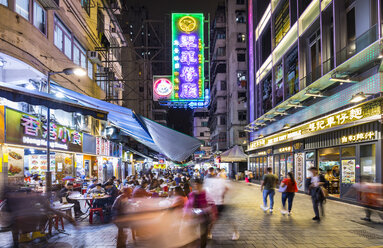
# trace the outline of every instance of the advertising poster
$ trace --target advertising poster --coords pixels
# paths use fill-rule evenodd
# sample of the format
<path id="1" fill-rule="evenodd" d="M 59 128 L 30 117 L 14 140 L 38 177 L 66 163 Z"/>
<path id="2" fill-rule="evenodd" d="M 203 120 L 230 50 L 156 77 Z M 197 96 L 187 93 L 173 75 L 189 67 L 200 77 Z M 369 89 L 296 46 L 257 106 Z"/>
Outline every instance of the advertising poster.
<path id="1" fill-rule="evenodd" d="M 342 183 L 347 184 L 354 184 L 355 182 L 355 160 L 353 159 L 349 159 L 351 160 L 342 160 Z"/>
<path id="2" fill-rule="evenodd" d="M 13 177 L 24 177 L 24 149 L 16 148 L 9 148 L 8 165 L 8 176 Z"/>
<path id="3" fill-rule="evenodd" d="M 303 191 L 304 189 L 304 173 L 303 169 L 304 165 L 304 153 L 296 153 L 295 156 L 295 178 L 297 183 L 298 189 Z"/>

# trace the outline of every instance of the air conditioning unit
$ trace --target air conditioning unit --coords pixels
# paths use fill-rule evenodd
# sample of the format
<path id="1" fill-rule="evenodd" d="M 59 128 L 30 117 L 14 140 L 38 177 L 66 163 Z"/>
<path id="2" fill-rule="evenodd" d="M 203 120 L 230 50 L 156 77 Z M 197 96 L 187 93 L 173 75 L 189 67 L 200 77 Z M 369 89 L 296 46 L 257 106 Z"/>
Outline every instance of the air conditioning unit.
<path id="1" fill-rule="evenodd" d="M 89 60 L 93 62 L 94 63 L 100 64 L 100 66 L 102 62 L 102 58 L 100 53 L 96 51 L 88 51 L 88 56 Z"/>

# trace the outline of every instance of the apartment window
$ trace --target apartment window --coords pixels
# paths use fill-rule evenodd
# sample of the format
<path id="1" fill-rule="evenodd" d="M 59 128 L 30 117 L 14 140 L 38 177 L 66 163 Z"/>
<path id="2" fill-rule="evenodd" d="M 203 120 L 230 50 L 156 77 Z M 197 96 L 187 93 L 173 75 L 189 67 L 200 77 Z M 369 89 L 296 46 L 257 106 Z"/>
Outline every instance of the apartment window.
<path id="1" fill-rule="evenodd" d="M 220 134 L 219 132 L 219 140 L 217 141 L 222 142 L 226 142 L 226 133 L 225 132 L 221 132 Z"/>
<path id="2" fill-rule="evenodd" d="M 92 62 L 88 60 L 88 75 L 90 79 L 93 79 L 93 66 Z"/>
<path id="3" fill-rule="evenodd" d="M 204 132 L 200 132 L 200 137 L 204 137 Z"/>
<path id="4" fill-rule="evenodd" d="M 226 35 L 225 31 L 218 31 L 217 35 L 217 39 L 226 39 Z"/>
<path id="5" fill-rule="evenodd" d="M 238 111 L 238 120 L 241 121 L 246 121 L 247 119 L 247 111 L 245 111 L 241 110 L 243 111 Z"/>
<path id="6" fill-rule="evenodd" d="M 226 56 L 226 47 L 218 47 L 217 50 L 217 56 Z"/>
<path id="7" fill-rule="evenodd" d="M 201 123 L 202 128 L 203 127 L 207 127 L 208 126 L 208 122 L 204 121 L 202 122 Z"/>
<path id="8" fill-rule="evenodd" d="M 139 92 L 144 92 L 144 87 L 139 87 Z"/>
<path id="9" fill-rule="evenodd" d="M 16 0 L 15 3 L 16 3 L 15 7 L 16 5 L 15 11 L 23 17 L 28 20 L 29 20 L 29 0 Z"/>
<path id="10" fill-rule="evenodd" d="M 86 51 L 76 39 L 74 39 L 73 46 L 73 61 L 75 64 L 80 66 L 84 68 L 87 68 L 86 59 Z"/>
<path id="11" fill-rule="evenodd" d="M 88 15 L 90 15 L 90 0 L 81 0 L 81 5 L 84 10 L 85 10 Z"/>
<path id="12" fill-rule="evenodd" d="M 46 34 L 46 12 L 37 2 L 33 2 L 33 25 L 37 28 L 43 33 Z"/>
<path id="13" fill-rule="evenodd" d="M 8 1 L 6 0 L 0 0 L 0 4 L 6 6 L 8 6 Z"/>
<path id="14" fill-rule="evenodd" d="M 68 58 L 72 59 L 72 39 L 71 34 L 69 31 L 57 17 L 55 17 L 54 37 L 54 42 L 55 46 L 61 50 Z"/>
<path id="15" fill-rule="evenodd" d="M 238 0 L 236 1 L 237 5 L 243 5 L 245 1 L 243 0 Z"/>
<path id="16" fill-rule="evenodd" d="M 226 117 L 224 116 L 220 116 L 220 125 L 226 125 Z"/>
<path id="17" fill-rule="evenodd" d="M 240 62 L 245 62 L 246 60 L 246 54 L 244 53 L 237 53 L 237 61 Z"/>
<path id="18" fill-rule="evenodd" d="M 246 136 L 246 132 L 242 131 L 238 131 L 238 134 L 239 138 L 245 138 Z"/>
<path id="19" fill-rule="evenodd" d="M 226 85 L 226 81 L 220 81 L 220 89 L 222 90 L 226 90 L 227 89 Z"/>
<path id="20" fill-rule="evenodd" d="M 246 23 L 246 16 L 245 11 L 239 10 L 237 10 L 236 13 L 236 22 L 239 23 Z"/>
<path id="21" fill-rule="evenodd" d="M 248 93 L 245 92 L 238 92 L 238 99 L 245 98 L 246 98 L 246 94 Z"/>
<path id="22" fill-rule="evenodd" d="M 245 71 L 237 71 L 237 85 L 242 88 L 246 88 L 247 82 L 247 72 Z"/>
<path id="23" fill-rule="evenodd" d="M 245 43 L 246 41 L 246 35 L 243 33 L 238 33 L 237 36 L 237 42 L 241 43 Z"/>

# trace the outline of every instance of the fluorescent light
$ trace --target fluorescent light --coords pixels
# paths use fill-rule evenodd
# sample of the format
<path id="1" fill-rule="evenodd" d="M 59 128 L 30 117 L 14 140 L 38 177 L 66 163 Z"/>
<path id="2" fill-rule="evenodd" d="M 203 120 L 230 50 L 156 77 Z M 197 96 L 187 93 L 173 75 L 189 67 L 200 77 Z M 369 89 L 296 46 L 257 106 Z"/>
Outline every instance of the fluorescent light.
<path id="1" fill-rule="evenodd" d="M 328 80 L 336 82 L 338 82 L 348 83 L 355 82 L 353 81 L 348 78 L 343 78 L 345 79 L 341 78 L 331 78 Z"/>
<path id="2" fill-rule="evenodd" d="M 260 122 L 258 122 L 254 124 L 257 124 L 255 125 L 261 126 L 265 126 L 267 124 Z"/>
<path id="3" fill-rule="evenodd" d="M 73 70 L 73 74 L 75 74 L 77 76 L 85 76 L 87 74 L 85 70 L 82 68 L 76 68 Z"/>
<path id="4" fill-rule="evenodd" d="M 63 93 L 59 92 L 58 92 L 55 94 L 57 98 L 64 98 L 65 96 Z"/>
<path id="5" fill-rule="evenodd" d="M 29 82 L 26 86 L 26 89 L 31 90 L 35 90 L 36 88 L 30 83 Z"/>
<path id="6" fill-rule="evenodd" d="M 288 103 L 287 106 L 291 107 L 295 107 L 295 108 L 299 107 L 303 107 L 300 103 L 294 104 L 296 103 Z"/>
<path id="7" fill-rule="evenodd" d="M 289 129 L 290 127 L 290 125 L 286 123 L 283 127 L 283 129 Z"/>
<path id="8" fill-rule="evenodd" d="M 314 93 L 306 92 L 305 94 L 306 96 L 317 97 L 324 97 L 323 94 L 319 93 Z"/>
<path id="9" fill-rule="evenodd" d="M 359 92 L 359 93 L 353 95 L 351 99 L 348 101 L 352 103 L 357 103 L 362 101 L 368 98 L 366 96 L 363 92 Z"/>
<path id="10" fill-rule="evenodd" d="M 263 119 L 267 121 L 275 121 L 275 119 L 273 118 L 264 117 Z"/>

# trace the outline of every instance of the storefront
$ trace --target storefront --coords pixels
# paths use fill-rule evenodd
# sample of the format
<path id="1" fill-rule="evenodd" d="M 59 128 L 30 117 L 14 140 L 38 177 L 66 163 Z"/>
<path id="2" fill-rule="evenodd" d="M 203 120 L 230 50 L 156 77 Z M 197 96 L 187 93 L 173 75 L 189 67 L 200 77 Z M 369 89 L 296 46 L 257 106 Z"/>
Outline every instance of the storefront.
<path id="1" fill-rule="evenodd" d="M 1 106 L 0 114 L 3 118 L 2 129 L 5 135 L 2 145 L 3 162 L 8 164 L 8 181 L 11 183 L 23 183 L 25 177 L 27 178 L 33 175 L 40 175 L 41 179 L 45 179 L 45 173 L 48 169 L 46 145 L 47 145 L 47 128 L 43 118 L 36 115 L 29 114 L 7 107 Z M 78 131 L 53 122 L 51 123 L 50 142 L 51 146 L 50 161 L 50 171 L 52 171 L 52 181 L 59 181 L 67 176 L 75 176 L 76 153 L 82 152 L 82 133 Z M 59 113 L 64 114 L 64 111 L 56 110 L 56 114 Z"/>
<path id="2" fill-rule="evenodd" d="M 272 167 L 275 174 L 282 180 L 288 172 L 293 172 L 300 191 L 305 191 L 305 180 L 309 175 L 308 169 L 313 166 L 318 168 L 319 172 L 326 177 L 326 187 L 332 197 L 352 200 L 356 200 L 355 194 L 346 194 L 352 185 L 363 180 L 369 182 L 382 182 L 381 149 L 381 132 L 382 126 L 380 122 L 382 111 L 382 99 L 377 99 L 345 110 L 343 110 L 276 134 L 251 142 L 248 149 L 249 157 L 249 170 L 253 171 L 256 179 L 261 179 L 266 167 Z"/>

